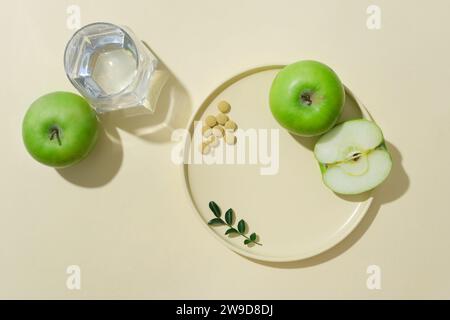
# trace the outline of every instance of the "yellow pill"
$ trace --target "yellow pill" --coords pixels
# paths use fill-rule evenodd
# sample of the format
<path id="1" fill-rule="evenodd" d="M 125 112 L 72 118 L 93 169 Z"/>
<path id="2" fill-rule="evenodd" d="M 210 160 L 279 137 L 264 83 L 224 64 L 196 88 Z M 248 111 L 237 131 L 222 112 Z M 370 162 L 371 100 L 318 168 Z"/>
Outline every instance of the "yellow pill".
<path id="1" fill-rule="evenodd" d="M 224 126 L 226 130 L 228 130 L 235 131 L 237 128 L 237 126 L 235 122 L 231 120 L 228 120 L 225 124 L 225 126 Z"/>
<path id="2" fill-rule="evenodd" d="M 210 128 L 214 127 L 217 123 L 216 118 L 214 116 L 210 115 L 205 118 L 205 125 L 210 127 Z"/>
<path id="3" fill-rule="evenodd" d="M 221 125 L 224 125 L 228 120 L 228 116 L 223 113 L 219 113 L 216 117 L 217 122 Z"/>
<path id="4" fill-rule="evenodd" d="M 218 146 L 220 141 L 219 142 L 219 138 L 213 135 L 211 136 L 207 139 L 207 143 L 212 147 L 213 147 L 213 148 Z"/>
<path id="5" fill-rule="evenodd" d="M 221 101 L 220 103 L 219 101 L 218 107 L 219 111 L 221 111 L 223 113 L 228 113 L 230 111 L 231 107 L 229 103 L 225 101 Z"/>
<path id="6" fill-rule="evenodd" d="M 204 142 L 200 145 L 200 152 L 205 155 L 209 153 L 211 150 L 211 148 L 208 143 Z"/>
<path id="7" fill-rule="evenodd" d="M 224 131 L 223 127 L 219 126 L 215 126 L 212 130 L 214 136 L 218 137 L 219 138 L 224 136 Z"/>
<path id="8" fill-rule="evenodd" d="M 203 126 L 202 129 L 202 135 L 206 138 L 210 137 L 212 134 L 212 129 L 208 126 Z"/>
<path id="9" fill-rule="evenodd" d="M 235 135 L 231 132 L 227 132 L 225 138 L 225 142 L 229 145 L 234 145 L 236 143 L 236 139 Z"/>

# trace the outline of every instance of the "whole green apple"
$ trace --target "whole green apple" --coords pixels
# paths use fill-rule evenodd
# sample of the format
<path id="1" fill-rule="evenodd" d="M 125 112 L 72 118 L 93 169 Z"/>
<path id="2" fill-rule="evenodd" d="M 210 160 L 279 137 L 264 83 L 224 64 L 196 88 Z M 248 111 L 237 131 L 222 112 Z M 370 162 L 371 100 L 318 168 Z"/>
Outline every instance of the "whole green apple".
<path id="1" fill-rule="evenodd" d="M 303 136 L 313 136 L 323 134 L 332 128 L 340 116 L 344 104 L 345 96 L 345 90 L 343 85 L 334 71 L 326 65 L 316 61 L 306 60 L 291 64 L 283 68 L 276 76 L 271 86 L 269 99 L 271 111 L 276 120 L 285 128 L 292 133 Z"/>
<path id="2" fill-rule="evenodd" d="M 22 130 L 23 140 L 26 148 L 33 158 L 46 165 L 54 167 L 66 167 L 76 163 L 85 157 L 92 149 L 97 139 L 98 125 L 95 112 L 90 106 L 85 99 L 78 95 L 67 92 L 55 92 L 43 96 L 32 103 L 25 116 L 23 122 Z"/>

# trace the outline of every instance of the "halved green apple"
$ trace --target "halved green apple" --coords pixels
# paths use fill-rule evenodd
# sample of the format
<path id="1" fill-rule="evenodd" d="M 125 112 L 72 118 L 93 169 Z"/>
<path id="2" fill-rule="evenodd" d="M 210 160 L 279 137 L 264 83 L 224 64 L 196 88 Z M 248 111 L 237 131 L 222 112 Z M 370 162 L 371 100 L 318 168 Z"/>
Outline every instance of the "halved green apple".
<path id="1" fill-rule="evenodd" d="M 358 194 L 373 189 L 385 180 L 389 174 L 392 166 L 392 161 L 389 153 L 385 145 L 383 135 L 381 130 L 374 122 L 364 119 L 357 119 L 355 120 L 350 120 L 340 124 L 322 136 L 315 145 L 314 152 L 315 156 L 319 163 L 325 185 L 335 192 L 342 194 Z"/>

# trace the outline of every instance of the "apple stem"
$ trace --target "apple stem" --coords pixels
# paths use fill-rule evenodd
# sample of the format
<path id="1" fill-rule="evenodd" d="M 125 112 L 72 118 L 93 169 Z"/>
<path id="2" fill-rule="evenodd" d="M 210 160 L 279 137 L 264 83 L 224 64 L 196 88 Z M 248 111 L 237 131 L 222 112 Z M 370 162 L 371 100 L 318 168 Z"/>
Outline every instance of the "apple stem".
<path id="1" fill-rule="evenodd" d="M 53 127 L 51 130 L 50 135 L 50 140 L 53 140 L 55 137 L 56 136 L 58 143 L 61 146 L 62 145 L 60 137 L 60 132 L 58 128 L 57 127 Z"/>
<path id="2" fill-rule="evenodd" d="M 302 102 L 309 106 L 312 104 L 311 95 L 308 93 L 302 93 L 300 99 L 301 97 Z"/>

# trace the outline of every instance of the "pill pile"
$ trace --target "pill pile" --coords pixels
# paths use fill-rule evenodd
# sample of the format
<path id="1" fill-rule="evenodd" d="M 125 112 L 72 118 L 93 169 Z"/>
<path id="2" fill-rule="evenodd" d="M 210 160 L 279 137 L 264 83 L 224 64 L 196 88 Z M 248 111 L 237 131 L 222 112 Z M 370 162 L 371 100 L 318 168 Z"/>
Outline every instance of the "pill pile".
<path id="1" fill-rule="evenodd" d="M 208 115 L 205 119 L 203 124 L 202 131 L 203 141 L 201 145 L 201 150 L 202 154 L 208 154 L 211 150 L 213 148 L 219 145 L 221 137 L 225 139 L 223 140 L 229 145 L 234 145 L 236 142 L 236 137 L 234 133 L 237 128 L 237 126 L 235 122 L 229 118 L 228 113 L 230 112 L 231 108 L 230 104 L 225 101 L 220 101 L 217 106 L 219 112 L 216 116 L 212 115 Z"/>

